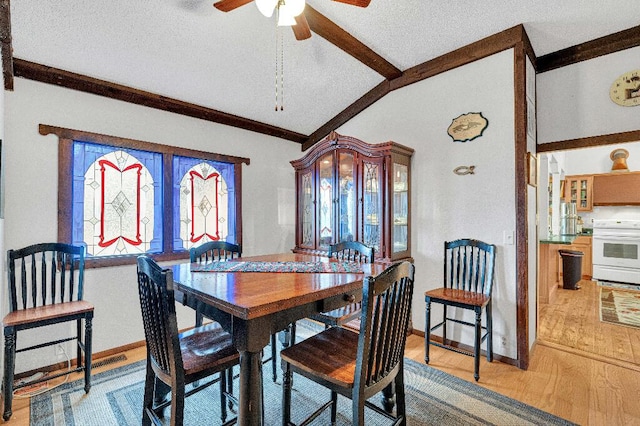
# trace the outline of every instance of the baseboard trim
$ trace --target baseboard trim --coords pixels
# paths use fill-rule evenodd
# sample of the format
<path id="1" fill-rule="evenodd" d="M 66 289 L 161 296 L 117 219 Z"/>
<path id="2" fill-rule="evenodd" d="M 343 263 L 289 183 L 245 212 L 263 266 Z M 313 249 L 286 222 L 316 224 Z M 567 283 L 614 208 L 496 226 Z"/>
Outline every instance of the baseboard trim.
<path id="1" fill-rule="evenodd" d="M 496 354 L 494 350 L 494 360 L 506 364 L 514 366 L 520 368 L 516 360 L 512 358 L 502 355 Z M 449 340 L 449 346 L 455 347 L 464 351 L 473 353 L 473 346 L 462 344 L 458 342 Z M 423 331 L 414 329 L 412 332 L 412 334 L 425 338 L 425 334 Z M 442 336 L 432 335 L 431 340 L 442 344 Z M 486 357 L 486 351 L 481 351 L 481 356 Z"/>
<path id="2" fill-rule="evenodd" d="M 146 342 L 144 340 L 99 352 L 94 352 L 92 355 L 92 364 L 98 362 L 102 359 L 130 350 L 145 346 Z M 20 379 L 25 377 L 29 377 L 38 372 L 50 372 L 62 370 L 67 368 L 67 361 L 63 361 L 54 364 L 23 372 L 15 374 L 15 380 Z M 77 364 L 75 356 L 71 360 L 71 365 L 73 368 Z"/>

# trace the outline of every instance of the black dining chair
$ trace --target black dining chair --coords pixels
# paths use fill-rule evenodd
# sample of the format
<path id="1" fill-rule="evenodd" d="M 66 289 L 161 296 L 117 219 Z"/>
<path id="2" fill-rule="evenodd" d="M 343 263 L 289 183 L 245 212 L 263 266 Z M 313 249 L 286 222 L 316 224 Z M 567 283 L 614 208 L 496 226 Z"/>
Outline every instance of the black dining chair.
<path id="1" fill-rule="evenodd" d="M 225 425 L 234 424 L 237 419 L 226 421 L 227 413 L 226 405 L 227 399 L 236 400 L 227 391 L 226 371 L 239 363 L 239 353 L 233 345 L 231 335 L 226 332 L 216 323 L 194 328 L 183 333 L 178 333 L 173 282 L 173 275 L 171 269 L 162 269 L 157 263 L 147 256 L 139 256 L 137 262 L 138 267 L 137 274 L 139 296 L 147 350 L 145 387 L 142 417 L 142 425 L 161 424 L 164 407 L 171 406 L 170 425 L 182 425 L 185 399 L 192 394 L 210 386 L 218 381 L 220 385 L 221 418 Z M 171 399 L 158 403 L 156 395 L 158 389 L 170 387 Z M 219 379 L 208 380 L 203 384 L 198 382 L 219 373 Z M 200 384 L 185 392 L 187 385 L 196 382 Z"/>
<path id="2" fill-rule="evenodd" d="M 210 241 L 196 247 L 192 247 L 189 252 L 190 256 L 190 262 L 193 263 L 197 262 L 202 263 L 224 261 L 240 257 L 242 255 L 241 246 L 224 241 Z M 196 309 L 196 317 L 195 324 L 197 327 L 203 325 L 203 316 L 200 310 Z"/>
<path id="3" fill-rule="evenodd" d="M 374 248 L 366 246 L 365 244 L 355 241 L 348 241 L 329 246 L 328 256 L 341 261 L 349 261 L 361 263 L 374 263 Z M 361 302 L 355 302 L 334 310 L 313 315 L 310 318 L 326 325 L 324 327 L 342 326 L 358 318 L 361 312 Z"/>
<path id="4" fill-rule="evenodd" d="M 364 280 L 359 333 L 343 327 L 331 327 L 281 352 L 283 375 L 283 425 L 291 426 L 291 410 L 292 400 L 291 387 L 292 373 L 297 373 L 330 389 L 332 399 L 317 410 L 301 424 L 306 424 L 327 408 L 331 407 L 331 424 L 335 424 L 337 415 L 337 399 L 339 394 L 352 400 L 352 425 L 364 426 L 364 412 L 366 407 L 395 420 L 395 424 L 406 425 L 406 409 L 403 370 L 404 349 L 409 325 L 414 279 L 414 265 L 406 261 L 394 264 L 375 277 L 368 276 Z M 382 391 L 385 397 L 382 409 L 367 400 L 374 395 Z M 395 390 L 396 416 L 392 415 L 394 389 Z"/>
<path id="5" fill-rule="evenodd" d="M 41 243 L 15 250 L 9 250 L 7 254 L 9 313 L 3 318 L 3 325 L 5 340 L 3 389 L 4 393 L 4 421 L 9 420 L 12 414 L 12 402 L 14 390 L 65 375 L 71 372 L 84 371 L 84 389 L 87 394 L 91 388 L 92 322 L 94 314 L 94 307 L 90 302 L 83 300 L 85 251 L 84 247 L 60 243 Z M 44 347 L 60 344 L 72 340 L 77 340 L 76 368 L 53 375 L 46 375 L 40 379 L 21 384 L 14 385 L 15 364 L 16 354 Z M 17 349 L 17 336 L 19 331 L 32 329 L 72 321 L 77 323 L 75 336 L 58 339 L 23 348 Z"/>
<path id="6" fill-rule="evenodd" d="M 444 287 L 425 292 L 426 312 L 425 341 L 425 362 L 429 364 L 429 347 L 433 345 L 474 357 L 474 377 L 477 382 L 479 378 L 480 347 L 482 342 L 486 340 L 486 358 L 491 363 L 493 359 L 492 316 L 492 306 L 491 299 L 494 277 L 495 255 L 496 246 L 472 239 L 461 239 L 444 243 Z M 474 348 L 473 352 L 449 345 L 447 337 L 447 321 L 475 328 Z M 475 322 L 471 322 L 455 318 L 449 317 L 447 307 L 454 307 L 475 311 Z M 443 304 L 443 321 L 431 327 L 431 303 Z M 431 333 L 442 326 L 442 343 L 431 340 Z M 484 309 L 486 316 L 486 325 L 482 326 L 482 313 Z"/>

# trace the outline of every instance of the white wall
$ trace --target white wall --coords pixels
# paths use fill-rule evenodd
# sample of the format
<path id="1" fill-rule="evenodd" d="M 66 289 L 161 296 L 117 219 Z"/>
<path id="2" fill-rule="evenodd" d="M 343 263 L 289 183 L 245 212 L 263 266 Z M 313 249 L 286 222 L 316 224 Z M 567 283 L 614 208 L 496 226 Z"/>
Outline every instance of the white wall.
<path id="1" fill-rule="evenodd" d="M 538 89 L 538 143 L 543 143 L 636 130 L 640 130 L 640 115 L 637 107 L 622 107 L 610 100 L 609 89 L 614 80 L 626 72 L 640 68 L 640 46 L 539 74 L 537 79 Z"/>
<path id="2" fill-rule="evenodd" d="M 610 173 L 613 162 L 609 156 L 614 149 L 623 148 L 630 152 L 626 162 L 630 171 L 640 171 L 640 142 L 631 142 L 629 143 L 609 145 L 565 151 L 564 168 L 566 175 L 595 174 L 606 173 Z M 636 114 L 640 115 L 640 111 L 636 111 Z M 637 128 L 640 129 L 640 121 Z"/>
<path id="3" fill-rule="evenodd" d="M 243 252 L 248 255 L 289 251 L 294 245 L 295 173 L 288 161 L 302 157 L 300 146 L 292 142 L 178 115 L 28 80 L 15 78 L 15 92 L 6 92 L 6 139 L 3 148 L 6 196 L 5 218 L 10 225 L 5 234 L 5 247 L 18 248 L 37 242 L 57 240 L 57 157 L 58 145 L 56 135 L 41 136 L 38 132 L 39 123 L 249 158 L 252 164 L 243 166 Z M 85 298 L 95 304 L 93 352 L 102 351 L 144 339 L 135 278 L 135 266 L 89 269 L 85 276 Z M 37 366 L 57 362 L 52 348 L 40 350 Z M 180 312 L 181 326 L 185 327 L 193 322 L 193 312 L 185 309 Z M 30 364 L 18 362 L 17 372 L 32 368 Z M 21 335 L 21 345 L 27 343 Z"/>
<path id="4" fill-rule="evenodd" d="M 503 232 L 515 233 L 515 179 L 513 50 L 508 50 L 392 92 L 337 130 L 341 134 L 350 135 L 371 143 L 391 140 L 416 149 L 412 161 L 412 252 L 416 267 L 416 282 L 413 306 L 413 327 L 424 331 L 424 291 L 442 286 L 444 241 L 462 238 L 475 238 L 497 245 L 496 280 L 494 291 L 494 351 L 516 359 L 516 258 L 515 245 L 503 245 Z M 489 124 L 482 137 L 466 143 L 453 142 L 446 132 L 453 119 L 466 112 L 482 112 Z M 452 172 L 459 165 L 475 165 L 475 175 L 458 176 Z M 450 337 L 472 345 L 472 330 L 461 335 L 455 334 Z M 434 319 L 442 316 L 434 305 Z M 506 337 L 506 346 L 501 345 L 502 337 Z"/>

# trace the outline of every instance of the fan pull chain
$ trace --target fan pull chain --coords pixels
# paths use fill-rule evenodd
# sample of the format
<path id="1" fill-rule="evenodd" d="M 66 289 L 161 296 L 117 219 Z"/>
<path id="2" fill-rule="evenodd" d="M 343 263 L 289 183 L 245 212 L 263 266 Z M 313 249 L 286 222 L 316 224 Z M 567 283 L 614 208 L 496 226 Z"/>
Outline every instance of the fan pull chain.
<path id="1" fill-rule="evenodd" d="M 278 40 L 280 36 L 280 31 L 277 25 L 277 19 L 276 22 L 276 39 L 275 48 L 276 46 L 275 53 L 275 110 L 277 113 L 278 109 Z"/>
<path id="2" fill-rule="evenodd" d="M 281 29 L 277 24 L 280 12 L 278 6 L 277 10 L 278 16 L 276 20 L 276 49 L 275 72 L 275 111 L 278 111 L 278 105 L 281 112 L 284 108 L 284 40 Z M 278 83 L 280 79 L 280 92 L 278 89 Z M 277 62 L 279 58 L 281 62 Z"/>
<path id="3" fill-rule="evenodd" d="M 281 88 L 280 110 L 283 111 L 284 107 L 284 41 L 283 43 L 284 38 L 282 35 L 282 30 L 280 33 L 280 44 L 281 50 L 280 48 L 281 59 L 280 66 Z"/>

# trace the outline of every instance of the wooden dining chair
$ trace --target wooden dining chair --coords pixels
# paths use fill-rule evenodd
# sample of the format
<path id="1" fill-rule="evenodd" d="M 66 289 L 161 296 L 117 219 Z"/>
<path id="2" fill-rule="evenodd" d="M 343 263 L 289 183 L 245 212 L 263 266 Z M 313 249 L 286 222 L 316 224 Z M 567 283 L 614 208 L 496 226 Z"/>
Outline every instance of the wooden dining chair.
<path id="1" fill-rule="evenodd" d="M 227 413 L 226 406 L 227 398 L 235 399 L 227 391 L 226 370 L 239 363 L 239 353 L 233 345 L 231 335 L 226 332 L 216 323 L 194 328 L 183 333 L 178 333 L 173 282 L 173 275 L 171 269 L 162 269 L 157 263 L 147 256 L 140 256 L 137 260 L 137 272 L 139 296 L 147 350 L 145 387 L 142 420 L 142 425 L 160 424 L 164 408 L 171 405 L 170 425 L 182 425 L 185 398 L 219 381 L 220 387 L 221 418 L 225 425 L 235 424 L 236 418 L 226 422 Z M 154 388 L 170 387 L 171 399 L 159 403 L 155 402 Z M 199 381 L 219 373 L 219 379 L 208 380 L 203 384 L 199 384 L 186 392 L 186 385 Z"/>
<path id="2" fill-rule="evenodd" d="M 493 359 L 492 316 L 492 308 L 491 297 L 494 278 L 495 254 L 496 246 L 472 239 L 461 239 L 444 243 L 444 287 L 425 292 L 426 312 L 425 341 L 425 362 L 429 364 L 429 347 L 433 345 L 474 357 L 474 380 L 479 381 L 479 371 L 480 349 L 481 343 L 486 340 L 486 358 L 491 363 Z M 473 327 L 475 328 L 474 348 L 472 352 L 450 345 L 447 338 L 447 321 Z M 475 323 L 448 316 L 448 306 L 475 311 Z M 443 305 L 443 321 L 431 327 L 431 303 L 438 303 Z M 442 326 L 442 343 L 431 340 L 431 332 Z M 486 314 L 486 326 L 482 325 L 482 313 L 484 309 Z"/>
<path id="3" fill-rule="evenodd" d="M 328 256 L 333 257 L 341 261 L 349 261 L 363 263 L 374 263 L 374 248 L 367 246 L 361 242 L 352 241 L 348 242 L 343 242 L 329 246 Z M 313 315 L 312 319 L 325 324 L 326 328 L 336 326 L 342 326 L 358 318 L 361 312 L 361 302 L 355 302 L 340 308 L 336 309 L 329 312 L 325 312 Z"/>
<path id="4" fill-rule="evenodd" d="M 198 262 L 201 263 L 205 263 L 230 260 L 231 259 L 240 257 L 242 255 L 241 246 L 224 241 L 209 241 L 199 246 L 190 248 L 190 263 Z M 196 318 L 195 325 L 198 327 L 203 325 L 203 315 L 197 308 L 196 313 Z"/>
<path id="5" fill-rule="evenodd" d="M 404 350 L 410 317 L 414 278 L 414 265 L 406 261 L 392 265 L 376 277 L 367 276 L 364 280 L 360 328 L 359 332 L 340 327 L 331 327 L 281 352 L 283 375 L 283 425 L 291 426 L 291 406 L 292 402 L 291 387 L 292 373 L 297 373 L 330 389 L 332 399 L 314 412 L 303 424 L 315 418 L 327 408 L 331 407 L 331 422 L 335 425 L 337 414 L 337 398 L 339 394 L 352 399 L 352 425 L 363 426 L 365 406 L 397 421 L 393 424 L 406 425 L 406 414 L 403 369 Z M 383 409 L 366 400 L 382 391 L 385 397 Z M 396 416 L 392 415 L 394 389 L 396 394 Z"/>
<path id="6" fill-rule="evenodd" d="M 3 419 L 8 421 L 12 414 L 12 402 L 14 390 L 65 375 L 71 372 L 84 371 L 84 389 L 87 394 L 91 387 L 91 372 L 92 320 L 94 313 L 94 306 L 87 301 L 83 300 L 85 247 L 58 243 L 41 243 L 15 250 L 9 250 L 7 254 L 9 313 L 2 319 L 5 339 L 4 358 L 4 406 Z M 73 340 L 77 340 L 76 368 L 54 375 L 46 375 L 40 379 L 21 384 L 14 385 L 15 362 L 16 354 L 44 347 L 56 345 Z M 74 336 L 48 341 L 16 350 L 18 331 L 37 328 L 72 321 L 76 322 L 76 332 Z"/>

